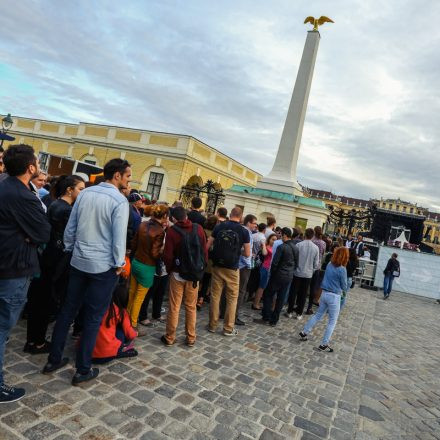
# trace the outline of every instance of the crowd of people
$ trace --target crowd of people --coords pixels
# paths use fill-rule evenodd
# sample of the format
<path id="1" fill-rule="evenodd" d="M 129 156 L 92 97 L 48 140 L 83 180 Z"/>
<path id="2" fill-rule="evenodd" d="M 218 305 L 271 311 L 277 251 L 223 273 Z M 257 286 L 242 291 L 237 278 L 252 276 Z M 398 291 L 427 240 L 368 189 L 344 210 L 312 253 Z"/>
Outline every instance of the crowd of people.
<path id="1" fill-rule="evenodd" d="M 70 361 L 63 353 L 70 330 L 76 342 L 76 371 L 72 379 L 72 386 L 96 378 L 100 370 L 92 365 L 110 361 L 116 358 L 137 356 L 134 339 L 145 335 L 150 327 L 165 323 L 165 331 L 160 340 L 166 348 L 175 344 L 181 306 L 185 309 L 185 342 L 190 348 L 196 343 L 197 312 L 209 308 L 208 332 L 215 333 L 220 329 L 225 338 L 238 335 L 237 327 L 252 324 L 244 321 L 241 313 L 246 305 L 262 314 L 253 321 L 257 324 L 276 326 L 285 307 L 285 319 L 302 320 L 304 315 L 312 315 L 298 334 L 305 341 L 316 324 L 328 313 L 328 322 L 318 351 L 333 352 L 330 342 L 341 308 L 345 305 L 363 247 L 362 238 L 352 243 L 334 243 L 317 227 L 303 231 L 298 228 L 276 226 L 276 218 L 268 217 L 266 223 L 258 223 L 255 214 L 244 215 L 238 206 L 229 212 L 221 206 L 214 215 L 204 215 L 201 198 L 193 197 L 189 211 L 179 201 L 170 206 L 164 202 L 147 200 L 130 186 L 131 166 L 125 159 L 113 159 L 105 164 L 102 174 L 91 183 L 76 175 L 49 177 L 40 171 L 38 161 L 31 145 L 11 145 L 1 157 L 6 170 L 0 176 L 0 349 L 0 402 L 13 402 L 24 396 L 25 389 L 5 385 L 3 377 L 3 357 L 8 336 L 23 310 L 27 320 L 27 340 L 23 351 L 33 354 L 49 354 L 41 373 L 49 374 L 65 366 Z M 168 311 L 164 316 L 163 301 L 168 296 Z M 55 322 L 50 340 L 47 334 L 51 321 Z M 151 319 L 148 318 L 148 304 L 152 303 Z M 395 264 L 386 270 L 395 273 Z"/>

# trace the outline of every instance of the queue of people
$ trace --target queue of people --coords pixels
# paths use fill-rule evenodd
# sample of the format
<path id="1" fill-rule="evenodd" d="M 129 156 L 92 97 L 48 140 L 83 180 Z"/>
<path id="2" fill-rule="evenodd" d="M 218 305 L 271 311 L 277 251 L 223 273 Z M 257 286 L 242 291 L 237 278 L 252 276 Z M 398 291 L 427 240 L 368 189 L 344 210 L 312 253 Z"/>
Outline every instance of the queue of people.
<path id="1" fill-rule="evenodd" d="M 7 337 L 27 302 L 27 340 L 23 350 L 31 354 L 48 353 L 48 358 L 42 372 L 50 375 L 70 362 L 63 352 L 73 322 L 78 336 L 76 351 L 76 371 L 72 379 L 72 386 L 97 378 L 100 370 L 92 365 L 108 362 L 115 358 L 136 356 L 135 339 L 146 334 L 151 326 L 163 321 L 167 326 L 160 340 L 167 348 L 175 344 L 181 305 L 185 310 L 185 344 L 191 348 L 196 342 L 197 311 L 209 307 L 208 331 L 214 333 L 220 328 L 225 338 L 238 335 L 237 327 L 248 325 L 240 314 L 249 300 L 251 308 L 261 313 L 260 324 L 274 326 L 278 324 L 283 308 L 287 307 L 286 317 L 301 320 L 304 314 L 313 315 L 299 335 L 301 340 L 307 339 L 315 324 L 328 313 L 329 321 L 319 350 L 331 353 L 330 339 L 351 283 L 361 246 L 353 247 L 350 252 L 343 246 L 333 246 L 319 227 L 302 231 L 298 228 L 278 227 L 274 217 L 259 225 L 254 214 L 243 215 L 241 208 L 235 207 L 229 212 L 223 207 L 207 218 L 201 210 L 202 200 L 194 196 L 189 212 L 178 201 L 171 207 L 165 202 L 151 203 L 130 187 L 131 165 L 124 159 L 113 159 L 105 164 L 102 177 L 92 184 L 77 176 L 52 177 L 49 192 L 39 195 L 31 181 L 42 176 L 33 148 L 22 144 L 9 147 L 2 157 L 8 175 L 0 181 L 0 381 L 0 402 L 12 402 L 24 396 L 26 390 L 5 385 L 2 373 L 4 350 Z M 55 322 L 51 338 L 47 337 L 48 326 L 53 317 Z M 162 302 L 168 296 L 168 313 L 163 317 Z M 147 319 L 149 302 L 153 308 L 151 319 Z"/>

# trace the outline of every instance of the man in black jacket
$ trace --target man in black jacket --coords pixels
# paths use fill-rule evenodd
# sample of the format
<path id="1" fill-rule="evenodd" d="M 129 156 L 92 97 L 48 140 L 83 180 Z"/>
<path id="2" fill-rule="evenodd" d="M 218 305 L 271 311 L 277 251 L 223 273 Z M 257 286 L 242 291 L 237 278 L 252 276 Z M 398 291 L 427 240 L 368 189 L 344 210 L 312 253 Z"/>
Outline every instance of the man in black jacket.
<path id="1" fill-rule="evenodd" d="M 26 301 L 29 284 L 32 276 L 38 274 L 40 270 L 37 253 L 37 246 L 49 242 L 50 234 L 50 225 L 43 209 L 40 200 L 29 190 L 29 181 L 39 173 L 38 161 L 31 146 L 22 144 L 10 146 L 2 158 L 9 176 L 0 183 L 0 330 L 0 403 L 12 402 L 24 397 L 25 389 L 9 387 L 4 384 L 2 370 L 5 347 L 5 343 L 11 329 L 17 321 Z"/>
<path id="2" fill-rule="evenodd" d="M 288 287 L 293 278 L 293 273 L 296 266 L 298 258 L 295 246 L 291 239 L 292 237 L 292 231 L 288 228 L 282 228 L 282 239 L 283 243 L 278 247 L 272 260 L 269 282 L 264 292 L 263 299 L 262 320 L 259 322 L 268 323 L 274 327 L 278 322 L 280 313 L 285 302 L 285 298 L 288 291 Z M 273 299 L 276 294 L 277 296 L 275 307 L 272 312 Z"/>
<path id="3" fill-rule="evenodd" d="M 205 224 L 206 219 L 201 213 L 199 210 L 200 209 L 202 205 L 202 201 L 200 197 L 193 197 L 191 201 L 191 209 L 189 213 L 188 214 L 188 219 L 193 223 L 197 223 L 201 225 L 203 228 L 204 222 Z"/>

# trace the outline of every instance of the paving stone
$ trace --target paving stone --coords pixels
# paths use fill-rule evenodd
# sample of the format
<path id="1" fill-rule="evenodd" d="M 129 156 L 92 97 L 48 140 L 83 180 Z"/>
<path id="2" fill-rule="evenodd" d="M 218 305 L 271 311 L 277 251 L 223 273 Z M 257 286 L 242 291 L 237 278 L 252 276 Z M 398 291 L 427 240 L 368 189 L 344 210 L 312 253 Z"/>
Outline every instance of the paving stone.
<path id="1" fill-rule="evenodd" d="M 163 384 L 155 390 L 155 392 L 161 395 L 171 399 L 173 397 L 177 394 L 177 390 L 171 386 L 166 384 Z"/>
<path id="2" fill-rule="evenodd" d="M 153 430 L 147 432 L 141 436 L 140 440 L 165 440 L 169 439 L 169 437 L 155 431 L 151 431 Z"/>
<path id="3" fill-rule="evenodd" d="M 1 427 L 1 435 L 2 435 L 1 439 L 4 440 L 20 440 L 24 437 L 20 436 L 18 436 L 9 430 L 2 426 Z"/>
<path id="4" fill-rule="evenodd" d="M 269 429 L 265 429 L 259 438 L 259 440 L 284 440 L 285 438 L 284 436 L 280 434 L 270 430 Z"/>
<path id="5" fill-rule="evenodd" d="M 383 421 L 385 420 L 378 412 L 373 409 L 363 405 L 362 404 L 359 408 L 359 414 L 370 419 L 370 420 L 377 421 Z"/>
<path id="6" fill-rule="evenodd" d="M 138 434 L 142 432 L 144 425 L 145 424 L 138 422 L 140 421 L 131 421 L 119 429 L 119 432 L 125 437 L 123 438 L 131 439 L 136 438 Z"/>
<path id="7" fill-rule="evenodd" d="M 52 405 L 42 411 L 42 415 L 43 415 L 49 419 L 49 420 L 54 421 L 55 419 L 64 418 L 74 410 L 71 406 L 63 403 L 58 403 L 53 405 Z"/>
<path id="8" fill-rule="evenodd" d="M 39 411 L 43 408 L 55 403 L 56 399 L 47 393 L 41 392 L 42 393 L 27 395 L 20 401 L 24 404 L 30 408 Z"/>
<path id="9" fill-rule="evenodd" d="M 328 433 L 328 429 L 309 420 L 304 419 L 298 416 L 296 416 L 294 421 L 294 425 L 304 430 L 312 433 L 318 436 L 322 437 L 326 437 Z"/>
<path id="10" fill-rule="evenodd" d="M 170 412 L 170 416 L 174 418 L 179 421 L 183 422 L 187 420 L 192 414 L 188 409 L 181 407 L 177 407 Z"/>
<path id="11" fill-rule="evenodd" d="M 225 410 L 223 410 L 219 412 L 215 418 L 215 420 L 219 423 L 227 426 L 233 423 L 237 416 L 233 413 L 229 411 Z"/>
<path id="12" fill-rule="evenodd" d="M 124 414 L 125 414 L 133 418 L 138 419 L 144 418 L 150 411 L 148 407 L 144 405 L 132 405 L 123 410 Z"/>
<path id="13" fill-rule="evenodd" d="M 109 427 L 115 427 L 125 422 L 126 422 L 127 418 L 125 414 L 121 412 L 117 411 L 112 411 L 108 413 L 101 417 L 101 420 L 105 422 Z"/>
<path id="14" fill-rule="evenodd" d="M 71 387 L 72 365 L 48 377 L 40 374 L 39 360 L 21 351 L 25 336 L 25 322 L 19 322 L 13 331 L 7 348 L 5 369 L 12 383 L 25 386 L 27 396 L 19 402 L 0 406 L 0 440 L 27 439 L 34 426 L 42 426 L 36 432 L 44 431 L 45 422 L 59 430 L 45 436 L 44 440 L 99 439 L 170 439 L 213 440 L 223 435 L 232 440 L 243 440 L 281 437 L 291 440 L 316 440 L 323 437 L 332 440 L 426 440 L 439 439 L 440 399 L 440 360 L 429 342 L 431 335 L 440 331 L 437 305 L 428 300 L 394 292 L 390 301 L 384 303 L 376 293 L 355 288 L 351 292 L 345 309 L 339 319 L 332 339 L 336 349 L 332 357 L 317 353 L 311 344 L 301 344 L 292 336 L 292 322 L 282 317 L 276 329 L 264 328 L 251 324 L 251 319 L 259 315 L 249 309 L 242 311 L 249 323 L 237 339 L 231 340 L 202 331 L 208 320 L 208 307 L 198 313 L 198 343 L 191 351 L 179 343 L 185 338 L 183 326 L 178 329 L 179 344 L 167 351 L 158 341 L 163 329 L 156 329 L 138 341 L 139 356 L 134 359 L 118 360 L 102 367 L 99 378 L 80 388 Z M 66 355 L 74 358 L 74 344 L 70 340 L 66 345 Z M 314 333 L 317 339 L 327 323 L 320 322 Z M 407 356 L 407 346 L 411 346 L 411 357 Z"/>
<path id="15" fill-rule="evenodd" d="M 132 394 L 131 396 L 143 403 L 147 403 L 151 401 L 154 397 L 155 396 L 153 392 L 145 390 L 139 390 Z"/>
<path id="16" fill-rule="evenodd" d="M 165 427 L 162 431 L 163 433 L 172 438 L 179 439 L 186 439 L 190 438 L 193 432 L 190 428 L 186 426 L 186 425 L 176 421 L 173 421 Z"/>
<path id="17" fill-rule="evenodd" d="M 253 397 L 246 394 L 242 392 L 238 391 L 231 396 L 231 399 L 241 404 L 246 405 L 251 405 L 254 399 Z"/>
<path id="18" fill-rule="evenodd" d="M 62 434 L 60 435 L 55 437 L 53 440 L 76 440 L 76 438 L 70 435 L 66 434 Z"/>
<path id="19" fill-rule="evenodd" d="M 261 419 L 261 423 L 266 427 L 272 430 L 276 430 L 277 428 L 280 424 L 280 420 L 277 419 L 271 416 L 264 414 Z"/>
<path id="20" fill-rule="evenodd" d="M 114 434 L 102 426 L 95 426 L 87 431 L 79 437 L 80 439 L 81 440 L 113 440 L 114 438 Z"/>
<path id="21" fill-rule="evenodd" d="M 26 408 L 22 408 L 14 412 L 3 417 L 1 421 L 7 425 L 17 430 L 22 427 L 34 423 L 40 417 L 37 413 Z"/>
<path id="22" fill-rule="evenodd" d="M 30 440 L 43 440 L 55 434 L 60 431 L 60 428 L 50 423 L 46 422 L 42 422 L 27 429 L 24 433 L 25 437 Z"/>
<path id="23" fill-rule="evenodd" d="M 174 399 L 174 400 L 186 406 L 188 406 L 193 402 L 195 398 L 191 395 L 187 393 L 183 393 L 179 395 Z"/>
<path id="24" fill-rule="evenodd" d="M 210 433 L 213 438 L 220 440 L 226 440 L 234 438 L 237 436 L 237 432 L 232 429 L 228 426 L 221 424 L 217 424 L 214 429 Z"/>
<path id="25" fill-rule="evenodd" d="M 165 415 L 157 411 L 146 417 L 145 422 L 153 428 L 157 428 L 165 423 L 166 417 Z"/>

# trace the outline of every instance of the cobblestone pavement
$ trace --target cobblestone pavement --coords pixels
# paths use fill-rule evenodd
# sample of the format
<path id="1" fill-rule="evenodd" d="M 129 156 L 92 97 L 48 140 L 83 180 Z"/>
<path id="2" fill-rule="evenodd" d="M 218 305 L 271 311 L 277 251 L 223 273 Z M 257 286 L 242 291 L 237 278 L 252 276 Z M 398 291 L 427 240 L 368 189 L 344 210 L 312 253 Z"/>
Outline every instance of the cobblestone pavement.
<path id="1" fill-rule="evenodd" d="M 350 294 L 348 305 L 341 316 L 333 338 L 335 353 L 326 354 L 314 350 L 322 333 L 322 323 L 306 343 L 297 340 L 300 323 L 283 317 L 276 329 L 249 322 L 258 314 L 247 309 L 245 318 L 249 323 L 235 339 L 206 332 L 207 310 L 201 312 L 198 325 L 198 338 L 195 348 L 186 348 L 182 332 L 176 345 L 166 349 L 158 340 L 164 328 L 151 328 L 151 333 L 138 341 L 139 358 L 114 362 L 102 368 L 97 380 L 76 388 L 71 386 L 72 364 L 56 374 L 45 376 L 39 373 L 45 361 L 45 355 L 32 356 L 24 354 L 25 328 L 23 322 L 14 330 L 6 352 L 6 375 L 8 382 L 26 387 L 28 395 L 19 402 L 0 406 L 0 439 L 64 440 L 133 439 L 257 439 L 264 440 L 295 439 L 312 440 L 321 438 L 370 440 L 375 439 L 440 439 L 440 364 L 438 344 L 440 332 L 439 306 L 430 300 L 394 293 L 389 301 L 382 301 L 380 293 L 355 288 Z"/>

